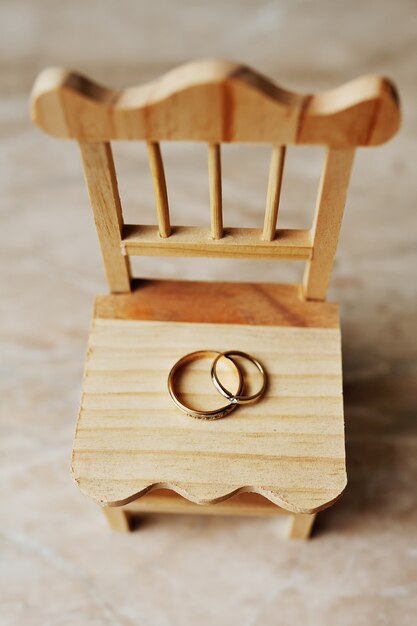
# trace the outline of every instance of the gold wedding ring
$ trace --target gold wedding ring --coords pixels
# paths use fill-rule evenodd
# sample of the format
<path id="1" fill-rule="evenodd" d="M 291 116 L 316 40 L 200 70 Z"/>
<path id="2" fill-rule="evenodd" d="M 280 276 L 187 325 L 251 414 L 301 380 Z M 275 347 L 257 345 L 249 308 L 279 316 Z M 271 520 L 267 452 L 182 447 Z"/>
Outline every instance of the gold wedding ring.
<path id="1" fill-rule="evenodd" d="M 209 420 L 219 419 L 228 415 L 240 404 L 247 404 L 255 402 L 264 394 L 267 386 L 267 376 L 265 370 L 260 362 L 250 355 L 242 351 L 232 350 L 222 352 L 211 350 L 200 350 L 186 355 L 177 361 L 169 372 L 168 381 L 168 389 L 170 397 L 178 408 L 186 414 L 195 418 Z M 175 380 L 177 372 L 190 362 L 209 357 L 213 357 L 213 363 L 211 369 L 211 379 L 217 391 L 229 400 L 228 404 L 217 409 L 207 411 L 194 409 L 185 405 L 179 398 L 175 388 Z M 239 357 L 247 360 L 253 364 L 261 374 L 263 379 L 262 385 L 256 393 L 249 395 L 243 395 L 244 379 L 240 367 L 233 357 Z M 237 374 L 238 382 L 238 388 L 235 394 L 234 394 L 224 387 L 220 381 L 217 372 L 217 366 L 221 358 L 225 358 Z"/>
<path id="2" fill-rule="evenodd" d="M 193 361 L 209 357 L 215 358 L 217 363 L 222 355 L 218 351 L 208 350 L 201 350 L 186 355 L 176 362 L 170 371 L 168 378 L 168 390 L 171 398 L 177 407 L 189 416 L 200 419 L 211 420 L 222 418 L 231 413 L 237 406 L 237 402 L 233 397 L 228 398 L 229 402 L 227 405 L 223 406 L 218 409 L 207 411 L 192 409 L 181 402 L 175 390 L 175 377 L 178 371 L 185 365 Z M 226 360 L 236 372 L 239 381 L 237 394 L 240 394 L 243 388 L 243 377 L 240 369 L 232 359 L 226 358 Z"/>
<path id="3" fill-rule="evenodd" d="M 265 392 L 267 384 L 267 378 L 266 373 L 261 363 L 253 357 L 245 352 L 234 350 L 231 350 L 220 353 L 214 360 L 211 370 L 211 377 L 214 385 L 219 392 L 225 397 L 231 401 L 234 401 L 238 404 L 247 404 L 256 402 Z M 258 391 L 251 395 L 241 395 L 239 390 L 236 394 L 232 393 L 223 386 L 218 377 L 216 370 L 219 359 L 223 357 L 230 359 L 235 363 L 233 357 L 238 357 L 246 359 L 254 365 L 262 375 L 263 381 L 262 385 Z"/>

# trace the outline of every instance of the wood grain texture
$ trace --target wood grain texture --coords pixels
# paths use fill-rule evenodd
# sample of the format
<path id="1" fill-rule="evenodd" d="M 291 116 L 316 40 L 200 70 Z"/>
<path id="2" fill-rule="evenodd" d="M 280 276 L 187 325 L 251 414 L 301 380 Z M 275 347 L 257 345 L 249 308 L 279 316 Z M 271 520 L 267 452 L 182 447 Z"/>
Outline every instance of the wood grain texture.
<path id="1" fill-rule="evenodd" d="M 384 78 L 372 76 L 362 77 L 334 90 L 319 94 L 299 95 L 282 89 L 248 67 L 225 61 L 210 60 L 187 64 L 145 86 L 117 91 L 99 86 L 80 75 L 56 69 L 46 70 L 38 77 L 32 93 L 32 118 L 41 128 L 54 136 L 79 139 L 82 151 L 85 171 L 110 288 L 114 292 L 130 291 L 129 261 L 120 256 L 141 255 L 308 260 L 303 293 L 306 299 L 321 300 L 325 299 L 335 254 L 355 147 L 376 145 L 388 140 L 397 131 L 400 121 L 399 101 L 394 86 Z M 222 193 L 220 146 L 222 142 L 267 142 L 273 146 L 271 159 L 263 229 L 223 228 Z M 205 141 L 208 147 L 211 229 L 182 226 L 171 227 L 165 176 L 159 144 L 161 140 Z M 309 230 L 276 230 L 286 144 L 321 144 L 327 146 L 327 157 L 321 183 L 313 227 Z M 124 225 L 109 141 L 118 139 L 145 140 L 147 144 L 156 200 L 158 226 Z"/>
<path id="2" fill-rule="evenodd" d="M 339 328 L 339 308 L 337 304 L 328 302 L 306 302 L 301 297 L 301 285 L 246 283 L 229 283 L 194 281 L 143 280 L 133 282 L 133 293 L 125 294 L 96 296 L 93 316 L 98 319 L 112 319 L 196 322 L 227 324 L 286 326 L 297 328 Z"/>
<path id="3" fill-rule="evenodd" d="M 130 266 L 129 259 L 121 255 L 121 236 L 123 225 L 123 218 L 111 148 L 108 143 L 92 144 L 80 142 L 80 146 L 84 171 L 98 236 L 108 284 L 111 292 L 116 293 L 130 292 Z"/>
<path id="4" fill-rule="evenodd" d="M 354 150 L 339 150 L 329 149 L 327 152 L 320 183 L 314 221 L 312 229 L 313 247 L 313 257 L 306 265 L 303 282 L 304 288 L 304 298 L 311 300 L 325 300 L 329 284 L 338 242 L 354 155 Z"/>
<path id="5" fill-rule="evenodd" d="M 343 148 L 379 144 L 388 140 L 398 130 L 400 119 L 398 95 L 392 83 L 381 76 L 364 76 L 335 89 L 323 93 L 302 95 L 293 93 L 279 87 L 247 66 L 220 60 L 203 60 L 187 64 L 146 85 L 118 91 L 103 87 L 80 75 L 63 69 L 52 68 L 42 71 L 33 88 L 31 100 L 32 119 L 45 131 L 53 136 L 91 142 L 139 139 L 152 142 L 164 140 L 193 140 L 211 143 L 234 142 L 264 142 L 276 144 L 320 144 Z"/>
<path id="6" fill-rule="evenodd" d="M 307 230 L 295 230 L 277 229 L 275 241 L 262 241 L 262 230 L 251 228 L 223 228 L 222 239 L 213 239 L 210 228 L 186 226 L 172 226 L 170 238 L 160 240 L 158 229 L 153 226 L 146 226 L 126 225 L 123 230 L 123 238 L 121 244 L 123 254 L 130 255 L 202 257 L 281 259 L 302 260 L 311 259 L 313 249 L 311 232 Z"/>
<path id="7" fill-rule="evenodd" d="M 340 344 L 339 327 L 305 327 L 147 321 L 135 319 L 110 319 L 105 315 L 94 319 L 90 335 L 81 406 L 74 446 L 72 470 L 75 479 L 82 491 L 102 504 L 122 505 L 134 500 L 154 487 L 170 488 L 198 505 L 219 502 L 242 490 L 256 492 L 290 512 L 311 513 L 326 507 L 340 495 L 346 483 Z M 227 418 L 211 423 L 195 420 L 183 414 L 173 406 L 166 390 L 166 380 L 169 369 L 181 355 L 203 347 L 218 349 L 237 348 L 248 351 L 263 362 L 268 372 L 269 386 L 265 398 L 256 405 L 241 407 Z M 207 400 L 201 393 L 203 372 L 197 373 L 190 393 L 198 402 Z M 97 316 L 103 307 L 101 302 L 96 308 Z"/>
<path id="8" fill-rule="evenodd" d="M 365 76 L 326 93 L 301 95 L 282 89 L 249 68 L 225 61 L 201 61 L 185 65 L 143 87 L 118 91 L 104 88 L 77 74 L 57 69 L 47 70 L 38 77 L 32 93 L 32 119 L 51 136 L 78 139 L 110 289 L 118 295 L 97 298 L 88 349 L 82 399 L 73 452 L 72 473 L 81 490 L 101 504 L 121 509 L 105 511 L 113 527 L 128 529 L 128 506 L 195 510 L 203 503 L 212 511 L 221 506 L 226 514 L 271 510 L 271 506 L 245 503 L 243 492 L 253 492 L 294 515 L 289 530 L 290 537 L 307 538 L 316 513 L 337 499 L 346 484 L 339 319 L 336 307 L 319 302 L 325 298 L 333 264 L 355 147 L 383 144 L 394 135 L 400 124 L 399 100 L 394 87 L 386 78 Z M 265 364 L 270 384 L 261 403 L 241 407 L 227 418 L 214 423 L 191 420 L 172 405 L 165 386 L 169 369 L 185 352 L 204 348 L 246 350 Z M 144 282 L 132 295 L 128 255 L 157 255 L 308 260 L 303 286 L 221 285 Z M 223 228 L 220 144 L 226 142 L 268 143 L 273 145 L 263 229 Z M 209 173 L 211 228 L 171 227 L 166 184 L 159 141 L 205 141 L 209 146 Z M 287 144 L 318 144 L 328 147 L 312 230 L 276 230 L 285 151 Z M 124 225 L 110 145 L 111 140 L 136 140 L 146 141 L 156 200 L 158 227 Z M 203 406 L 210 398 L 203 385 L 205 372 L 197 369 L 189 378 L 188 398 Z M 177 496 L 151 497 L 150 491 L 163 488 L 176 492 Z"/>

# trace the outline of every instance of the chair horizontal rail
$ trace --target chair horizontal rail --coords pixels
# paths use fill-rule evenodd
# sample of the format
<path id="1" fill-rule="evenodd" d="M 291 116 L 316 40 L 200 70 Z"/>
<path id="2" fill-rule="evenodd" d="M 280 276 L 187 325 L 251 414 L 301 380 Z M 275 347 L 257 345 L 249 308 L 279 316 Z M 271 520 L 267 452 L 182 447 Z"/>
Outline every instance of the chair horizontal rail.
<path id="1" fill-rule="evenodd" d="M 248 258 L 306 260 L 311 259 L 313 250 L 311 234 L 310 230 L 290 229 L 277 229 L 275 239 L 271 241 L 262 241 L 262 229 L 248 228 L 225 228 L 222 239 L 213 239 L 209 227 L 199 227 L 177 226 L 172 227 L 171 236 L 164 239 L 160 237 L 157 226 L 148 226 L 124 225 L 121 246 L 123 255 L 150 256 L 177 256 L 235 258 L 233 257 Z"/>

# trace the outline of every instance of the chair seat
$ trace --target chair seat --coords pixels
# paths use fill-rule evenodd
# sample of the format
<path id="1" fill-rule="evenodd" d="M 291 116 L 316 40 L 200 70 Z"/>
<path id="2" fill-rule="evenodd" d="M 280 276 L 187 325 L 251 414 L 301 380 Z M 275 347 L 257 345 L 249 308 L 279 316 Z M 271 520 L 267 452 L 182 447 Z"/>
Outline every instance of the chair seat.
<path id="1" fill-rule="evenodd" d="M 321 510 L 336 500 L 346 485 L 340 330 L 337 304 L 302 301 L 298 286 L 160 281 L 145 281 L 135 285 L 132 294 L 97 296 L 89 340 L 81 404 L 73 451 L 72 473 L 81 491 L 103 505 L 125 505 L 154 488 L 170 489 L 198 504 L 214 504 L 243 491 L 258 493 L 289 512 L 312 513 Z M 174 406 L 167 392 L 167 375 L 174 362 L 186 353 L 204 348 L 218 350 L 237 349 L 247 351 L 263 363 L 268 373 L 269 385 L 264 397 L 258 404 L 242 406 L 224 419 L 209 422 L 188 417 Z"/>

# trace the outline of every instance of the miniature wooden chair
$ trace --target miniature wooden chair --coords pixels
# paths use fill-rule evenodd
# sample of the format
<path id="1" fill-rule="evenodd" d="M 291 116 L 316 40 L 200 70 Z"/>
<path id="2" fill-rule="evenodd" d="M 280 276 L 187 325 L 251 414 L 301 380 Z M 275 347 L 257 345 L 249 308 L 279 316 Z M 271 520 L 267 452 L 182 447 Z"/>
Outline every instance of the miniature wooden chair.
<path id="1" fill-rule="evenodd" d="M 51 136 L 78 140 L 111 295 L 96 297 L 71 469 L 81 491 L 102 505 L 113 528 L 128 530 L 132 512 L 180 512 L 235 515 L 290 515 L 289 537 L 307 538 L 316 513 L 336 501 L 346 484 L 339 307 L 325 300 L 337 244 L 355 148 L 382 144 L 391 138 L 399 127 L 399 104 L 394 86 L 384 78 L 364 76 L 330 92 L 301 96 L 279 88 L 249 68 L 225 61 L 201 61 L 185 65 L 143 87 L 116 91 L 101 87 L 81 76 L 58 69 L 47 69 L 39 75 L 32 93 L 32 120 Z M 171 402 L 165 386 L 169 368 L 184 353 L 204 348 L 245 350 L 259 358 L 269 371 L 269 387 L 265 398 L 256 405 L 243 407 L 230 416 L 215 422 L 203 422 L 183 415 Z M 130 255 L 161 255 L 306 260 L 303 285 L 268 285 L 157 281 L 132 282 L 129 261 Z M 272 149 L 263 229 L 223 227 L 220 144 L 224 142 L 268 143 Z M 207 143 L 211 228 L 171 226 L 160 141 L 195 141 Z M 320 144 L 327 148 L 312 228 L 308 230 L 283 230 L 276 227 L 286 145 Z M 110 142 L 114 140 L 146 141 L 155 192 L 158 227 L 124 224 Z"/>

